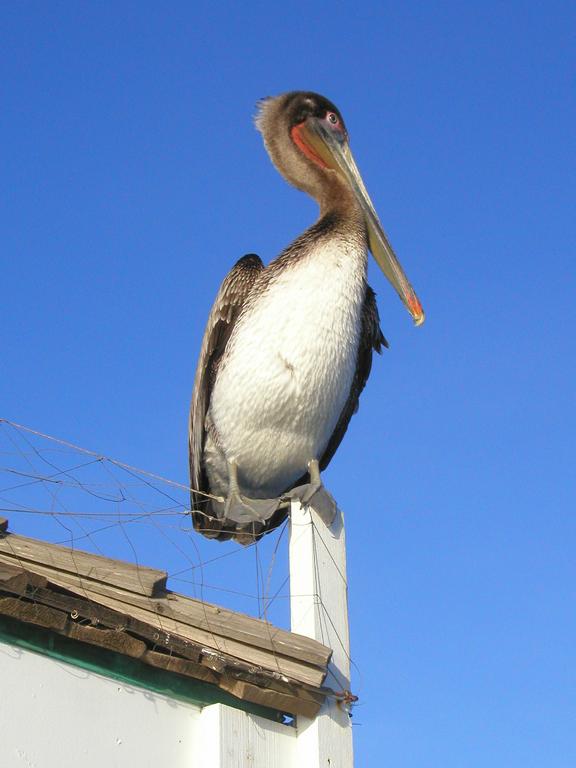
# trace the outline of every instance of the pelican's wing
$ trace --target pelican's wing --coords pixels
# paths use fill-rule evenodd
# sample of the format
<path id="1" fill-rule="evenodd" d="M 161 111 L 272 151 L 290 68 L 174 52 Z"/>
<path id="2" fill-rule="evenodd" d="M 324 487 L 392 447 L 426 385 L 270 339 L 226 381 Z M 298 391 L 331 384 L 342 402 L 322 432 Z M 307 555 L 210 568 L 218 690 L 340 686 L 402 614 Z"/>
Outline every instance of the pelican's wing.
<path id="1" fill-rule="evenodd" d="M 222 283 L 208 318 L 196 371 L 190 411 L 189 428 L 189 452 L 190 484 L 192 489 L 209 492 L 208 484 L 202 463 L 202 458 L 205 436 L 205 421 L 210 402 L 210 397 L 218 366 L 238 317 L 256 279 L 264 268 L 263 263 L 256 254 L 248 254 L 237 261 Z M 199 494 L 191 493 L 192 510 L 197 504 L 201 510 L 206 506 L 206 497 Z"/>
<path id="2" fill-rule="evenodd" d="M 361 332 L 355 374 L 350 394 L 331 437 L 320 461 L 320 469 L 324 470 L 332 459 L 342 440 L 352 416 L 358 409 L 360 395 L 364 388 L 371 370 L 373 350 L 380 353 L 382 346 L 388 347 L 388 343 L 381 331 L 378 311 L 375 294 L 371 287 L 367 286 L 366 294 L 362 312 Z"/>

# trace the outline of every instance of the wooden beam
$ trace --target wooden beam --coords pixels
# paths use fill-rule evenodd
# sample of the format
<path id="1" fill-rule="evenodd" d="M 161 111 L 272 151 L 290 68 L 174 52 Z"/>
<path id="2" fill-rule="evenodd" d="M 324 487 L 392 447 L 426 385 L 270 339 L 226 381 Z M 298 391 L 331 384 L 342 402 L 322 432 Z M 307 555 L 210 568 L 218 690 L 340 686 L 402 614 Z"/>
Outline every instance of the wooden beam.
<path id="1" fill-rule="evenodd" d="M 325 667 L 332 652 L 320 643 L 302 635 L 298 635 L 276 627 L 267 622 L 174 593 L 168 592 L 166 599 L 162 600 L 163 612 L 176 620 L 216 633 L 224 637 L 234 638 L 250 644 L 318 666 Z"/>
<path id="2" fill-rule="evenodd" d="M 129 599 L 149 608 L 149 612 L 119 600 L 109 601 L 105 595 L 94 594 L 84 586 L 90 580 L 33 563 L 34 573 L 14 564 L 15 560 L 0 552 L 0 614 L 45 628 L 74 640 L 116 652 L 177 674 L 215 684 L 240 699 L 310 718 L 317 713 L 325 699 L 325 694 L 317 686 L 298 679 L 310 672 L 311 666 L 278 655 L 270 654 L 276 663 L 276 668 L 254 663 L 260 649 L 248 649 L 251 660 L 245 659 L 246 653 L 235 657 L 202 644 L 193 643 L 173 632 L 177 623 L 169 616 L 166 604 L 172 596 L 161 600 L 130 595 Z M 322 649 L 323 659 L 331 652 L 318 643 L 296 637 L 302 648 L 308 643 Z M 238 615 L 248 622 L 253 621 L 255 629 L 268 632 L 272 629 L 262 622 Z M 101 591 L 119 592 L 116 587 L 98 582 Z M 211 639 L 220 645 L 228 638 L 216 637 L 210 632 Z M 78 595 L 62 592 L 59 587 L 72 591 L 78 590 Z M 325 668 L 316 668 L 314 673 L 324 676 Z M 298 676 L 285 674 L 298 668 Z M 130 611 L 130 615 L 117 609 L 121 606 Z M 282 669 L 291 663 L 295 665 L 294 669 Z M 157 622 L 170 625 L 161 629 Z M 184 625 L 185 632 L 195 628 Z M 4 557 L 10 564 L 1 562 Z"/>
<path id="3" fill-rule="evenodd" d="M 165 590 L 167 576 L 165 572 L 76 550 L 9 533 L 0 538 L 0 551 L 4 556 L 4 563 L 8 557 L 17 565 L 37 564 L 57 572 L 69 573 L 96 582 L 118 586 L 125 590 L 147 596 L 152 596 Z"/>
<path id="4" fill-rule="evenodd" d="M 291 503 L 290 540 L 291 630 L 311 637 L 334 649 L 325 684 L 333 690 L 343 694 L 340 701 L 337 697 L 328 697 L 315 720 L 300 716 L 297 719 L 297 764 L 311 768 L 351 768 L 353 764 L 352 735 L 351 721 L 344 699 L 350 687 L 350 660 L 344 519 L 339 509 L 331 528 L 327 527 L 314 510 L 302 507 L 297 500 Z"/>
<path id="5" fill-rule="evenodd" d="M 0 590 L 14 593 L 24 595 L 27 588 L 32 589 L 45 587 L 48 583 L 46 579 L 40 575 L 24 569 L 16 565 L 8 564 L 0 562 Z"/>
<path id="6" fill-rule="evenodd" d="M 200 664 L 168 654 L 151 650 L 147 650 L 142 657 L 142 661 L 152 666 L 172 672 L 216 685 L 218 685 L 219 680 L 219 676 L 204 666 Z"/>
<path id="7" fill-rule="evenodd" d="M 79 567 L 78 573 L 54 567 L 51 562 L 26 560 L 16 555 L 23 552 L 22 537 L 11 536 L 6 540 L 10 547 L 0 547 L 0 562 L 27 567 L 58 585 L 102 603 L 106 603 L 123 613 L 132 614 L 132 606 L 157 613 L 156 625 L 161 625 L 165 618 L 173 619 L 175 623 L 189 626 L 204 633 L 198 642 L 211 645 L 209 637 L 223 638 L 226 645 L 236 648 L 238 642 L 271 654 L 273 664 L 276 657 L 286 657 L 320 669 L 320 676 L 312 684 L 320 686 L 331 650 L 315 640 L 277 628 L 264 621 L 170 592 L 161 597 L 152 597 L 147 586 L 143 594 L 135 591 L 134 586 L 125 588 L 116 583 L 116 575 L 112 579 L 109 573 L 103 575 L 103 565 L 96 570 L 93 565 L 95 556 L 90 555 L 90 570 L 88 575 L 83 553 L 74 552 L 75 561 Z M 159 572 L 148 569 L 138 569 L 139 573 L 155 578 Z M 108 561 L 115 564 L 115 571 L 127 565 L 119 561 Z M 116 600 L 116 605 L 100 599 L 96 595 Z M 109 578 L 95 578 L 107 575 Z M 106 558 L 97 558 L 102 560 L 106 563 Z"/>
<path id="8" fill-rule="evenodd" d="M 31 603 L 21 599 L 12 597 L 4 597 L 0 596 L 0 614 L 42 627 L 60 632 L 63 631 L 68 620 L 66 614 L 43 605 Z"/>
<path id="9" fill-rule="evenodd" d="M 223 676 L 219 683 L 219 687 L 240 699 L 265 706 L 295 715 L 304 715 L 308 717 L 315 717 L 321 706 L 316 702 L 309 699 L 302 699 L 296 696 L 257 686 L 242 680 L 238 680 Z"/>
<path id="10" fill-rule="evenodd" d="M 75 593 L 86 600 L 125 614 L 131 618 L 157 628 L 160 632 L 186 640 L 196 645 L 213 649 L 219 653 L 235 658 L 245 663 L 252 664 L 314 687 L 322 685 L 326 674 L 325 666 L 316 666 L 262 647 L 257 647 L 234 638 L 220 635 L 216 629 L 205 629 L 173 619 L 166 601 L 137 595 L 100 582 L 94 582 L 67 572 L 59 572 L 40 564 L 34 564 L 33 569 L 53 583 Z M 7 557 L 0 551 L 0 563 Z"/>
<path id="11" fill-rule="evenodd" d="M 317 687 L 321 686 L 325 676 L 325 670 L 273 652 L 246 644 L 230 638 L 220 636 L 214 632 L 204 630 L 176 621 L 170 617 L 157 612 L 153 600 L 148 605 L 136 606 L 132 604 L 129 610 L 130 616 L 155 626 L 165 632 L 177 635 L 199 645 L 216 650 L 220 654 L 233 657 L 243 662 L 274 671 L 291 679 Z M 102 604 L 118 610 L 119 600 L 94 593 L 91 597 Z M 89 598 L 90 594 L 83 593 Z"/>
<path id="12" fill-rule="evenodd" d="M 134 658 L 139 659 L 143 657 L 147 649 L 146 643 L 134 637 L 123 631 L 118 631 L 87 626 L 79 624 L 74 621 L 69 621 L 65 632 L 66 636 L 74 640 L 87 643 Z"/>
<path id="13" fill-rule="evenodd" d="M 26 576 L 26 581 L 18 580 L 3 582 L 0 577 L 0 590 L 26 597 L 41 604 L 61 610 L 68 614 L 76 613 L 80 619 L 87 619 L 94 624 L 118 631 L 125 630 L 153 644 L 194 662 L 198 662 L 201 656 L 201 647 L 175 635 L 159 631 L 157 627 L 152 626 L 148 623 L 139 621 L 125 614 L 84 598 L 66 594 L 46 588 L 46 579 L 34 573 L 20 571 Z M 0 575 L 3 568 L 8 567 L 0 565 Z M 26 588 L 30 586 L 34 588 L 30 591 Z"/>
<path id="14" fill-rule="evenodd" d="M 8 592 L 22 594 L 25 590 L 28 583 L 27 575 L 25 571 L 19 568 L 0 563 L 0 590 Z"/>

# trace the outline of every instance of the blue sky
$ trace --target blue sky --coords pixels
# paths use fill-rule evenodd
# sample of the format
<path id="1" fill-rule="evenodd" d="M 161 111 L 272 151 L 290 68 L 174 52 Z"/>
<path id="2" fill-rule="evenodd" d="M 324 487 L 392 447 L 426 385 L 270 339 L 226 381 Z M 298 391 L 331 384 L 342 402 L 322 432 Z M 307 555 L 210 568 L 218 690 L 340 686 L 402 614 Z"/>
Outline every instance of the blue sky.
<path id="1" fill-rule="evenodd" d="M 285 184 L 272 167 L 251 121 L 257 98 L 293 89 L 317 90 L 336 102 L 348 123 L 353 151 L 385 228 L 428 314 L 418 330 L 373 263 L 369 277 L 378 295 L 382 327 L 392 346 L 376 362 L 357 417 L 324 479 L 347 514 L 354 690 L 361 698 L 354 717 L 357 765 L 405 768 L 573 766 L 576 662 L 574 408 L 574 228 L 575 10 L 569 2 L 403 3 L 158 3 L 120 2 L 23 2 L 2 4 L 2 205 L 1 416 L 184 483 L 187 475 L 186 438 L 188 404 L 203 325 L 220 281 L 237 257 L 254 250 L 267 262 L 315 219 L 315 204 Z M 177 545 L 208 558 L 229 550 L 181 531 Z M 138 541 L 138 560 L 159 567 L 155 539 L 146 528 Z M 218 574 L 237 585 L 236 557 L 229 557 Z M 19 531 L 43 532 L 40 521 L 17 520 Z"/>

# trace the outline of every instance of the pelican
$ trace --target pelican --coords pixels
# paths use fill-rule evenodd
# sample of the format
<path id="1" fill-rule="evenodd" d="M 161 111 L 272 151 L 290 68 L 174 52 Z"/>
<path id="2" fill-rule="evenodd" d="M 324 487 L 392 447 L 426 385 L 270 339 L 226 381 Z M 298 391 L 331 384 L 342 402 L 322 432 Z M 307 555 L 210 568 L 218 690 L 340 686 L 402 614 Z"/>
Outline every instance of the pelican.
<path id="1" fill-rule="evenodd" d="M 373 353 L 388 345 L 381 331 L 375 293 L 367 283 L 367 259 L 369 250 L 418 325 L 424 321 L 423 309 L 384 232 L 351 153 L 343 117 L 333 102 L 314 92 L 291 92 L 259 101 L 256 123 L 273 164 L 289 183 L 313 197 L 319 206 L 319 219 L 267 266 L 254 254 L 243 256 L 232 268 L 221 285 L 208 318 L 196 372 L 190 412 L 189 447 L 192 518 L 196 529 L 211 539 L 233 538 L 246 545 L 284 521 L 292 497 L 322 510 L 329 523 L 334 511 L 334 501 L 322 485 L 320 473 L 329 464 L 345 433 L 371 369 Z"/>

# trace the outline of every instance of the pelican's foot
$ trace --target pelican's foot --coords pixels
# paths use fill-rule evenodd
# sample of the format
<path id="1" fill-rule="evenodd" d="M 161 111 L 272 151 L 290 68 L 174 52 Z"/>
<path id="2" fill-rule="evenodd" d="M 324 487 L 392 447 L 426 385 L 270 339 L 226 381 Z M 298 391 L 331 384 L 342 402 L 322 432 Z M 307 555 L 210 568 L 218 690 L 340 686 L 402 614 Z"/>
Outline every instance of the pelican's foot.
<path id="1" fill-rule="evenodd" d="M 225 500 L 224 507 L 224 517 L 229 520 L 241 525 L 253 522 L 259 522 L 264 523 L 271 518 L 278 508 L 280 503 L 279 498 L 269 499 L 255 499 L 244 496 L 237 492 L 230 492 Z"/>
<path id="2" fill-rule="evenodd" d="M 327 527 L 331 526 L 336 516 L 337 510 L 337 506 L 333 497 L 324 486 L 321 480 L 318 460 L 311 460 L 308 465 L 310 482 L 292 489 L 289 494 L 290 499 L 298 499 L 303 506 L 311 506 L 320 517 Z"/>
<path id="3" fill-rule="evenodd" d="M 236 523 L 242 525 L 257 522 L 264 523 L 271 518 L 278 508 L 281 502 L 279 498 L 269 499 L 256 499 L 244 496 L 240 492 L 237 477 L 237 467 L 235 461 L 230 461 L 228 466 L 229 474 L 229 490 L 223 506 L 223 517 Z"/>

